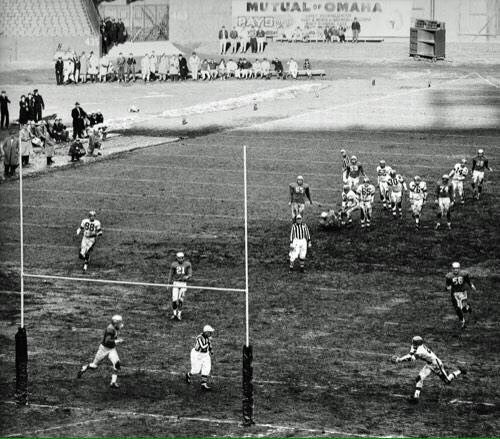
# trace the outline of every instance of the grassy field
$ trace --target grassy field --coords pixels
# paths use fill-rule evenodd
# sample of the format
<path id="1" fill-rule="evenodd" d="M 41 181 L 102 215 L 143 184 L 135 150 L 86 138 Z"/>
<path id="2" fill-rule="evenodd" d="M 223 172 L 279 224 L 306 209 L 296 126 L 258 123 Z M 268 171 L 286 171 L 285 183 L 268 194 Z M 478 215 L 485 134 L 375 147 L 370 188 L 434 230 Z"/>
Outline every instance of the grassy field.
<path id="1" fill-rule="evenodd" d="M 210 129 L 192 116 L 181 141 L 147 148 L 88 165 L 63 169 L 24 180 L 24 252 L 26 273 L 159 283 L 166 283 L 170 263 L 181 249 L 194 264 L 194 285 L 244 288 L 243 145 L 248 145 L 250 337 L 254 349 L 255 427 L 241 427 L 241 368 L 244 337 L 244 296 L 238 292 L 188 291 L 182 323 L 170 321 L 170 293 L 161 288 L 25 278 L 26 324 L 29 340 L 30 407 L 14 406 L 14 337 L 19 321 L 19 228 L 18 181 L 1 184 L 0 245 L 0 383 L 3 390 L 0 405 L 0 435 L 39 437 L 168 437 L 253 436 L 257 437 L 366 436 L 497 437 L 500 433 L 499 278 L 499 172 L 498 86 L 485 84 L 460 89 L 461 82 L 436 90 L 431 99 L 403 99 L 396 93 L 411 92 L 409 76 L 388 101 L 380 97 L 385 89 L 374 89 L 368 97 L 355 80 L 338 91 L 346 103 L 353 94 L 362 104 L 358 107 L 329 108 L 328 93 L 337 93 L 333 85 L 318 98 L 324 113 L 307 95 L 275 105 L 305 110 L 296 117 L 274 111 L 270 103 L 259 104 L 260 124 L 230 130 Z M 305 217 L 314 239 L 305 273 L 288 273 L 287 257 L 290 226 L 287 186 L 301 173 L 310 185 L 313 199 L 338 208 L 342 184 L 339 150 L 343 146 L 358 157 L 373 181 L 378 161 L 383 158 L 409 180 L 418 173 L 429 184 L 430 201 L 424 208 L 421 230 L 416 234 L 406 199 L 403 219 L 396 221 L 375 202 L 373 229 L 367 232 L 355 227 L 329 232 L 318 229 L 319 207 L 308 206 Z M 453 230 L 434 230 L 436 181 L 464 156 L 471 160 L 479 146 L 484 148 L 495 172 L 487 173 L 484 197 L 472 202 L 470 184 L 466 184 L 467 204 L 452 211 Z M 449 369 L 465 365 L 469 373 L 446 387 L 436 376 L 426 379 L 418 407 L 406 402 L 422 364 L 391 365 L 390 355 L 407 353 L 413 335 L 421 335 Z M 124 315 L 123 345 L 118 349 L 124 367 L 118 391 L 108 389 L 110 369 L 105 363 L 94 373 L 76 380 L 79 365 L 92 359 L 111 314 Z M 195 336 L 207 322 L 215 327 L 213 392 L 207 394 L 182 382 Z M 444 287 L 444 276 L 456 259 L 469 271 L 479 291 L 470 298 L 474 310 L 468 330 L 462 332 Z M 96 210 L 105 231 L 93 254 L 89 272 L 82 275 L 75 230 L 90 208 Z M 232 112 L 204 116 L 204 122 L 232 118 Z M 141 129 L 140 134 L 162 135 L 162 130 Z M 364 66 L 363 77 L 371 79 L 370 66 Z M 132 129 L 121 133 L 125 142 Z M 415 129 L 406 128 L 414 117 Z"/>

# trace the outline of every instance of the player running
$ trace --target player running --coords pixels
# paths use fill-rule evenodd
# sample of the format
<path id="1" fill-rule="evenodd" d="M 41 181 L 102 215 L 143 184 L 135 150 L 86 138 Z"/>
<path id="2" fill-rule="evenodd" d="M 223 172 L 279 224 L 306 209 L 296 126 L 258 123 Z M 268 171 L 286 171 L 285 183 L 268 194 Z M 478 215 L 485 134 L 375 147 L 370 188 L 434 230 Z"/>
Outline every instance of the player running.
<path id="1" fill-rule="evenodd" d="M 387 166 L 385 160 L 380 160 L 379 165 L 377 168 L 377 181 L 379 189 L 380 194 L 380 198 L 384 209 L 385 209 L 390 205 L 388 180 L 390 176 L 390 172 L 393 171 L 391 167 Z"/>
<path id="2" fill-rule="evenodd" d="M 88 268 L 88 266 L 90 259 L 90 253 L 93 249 L 95 245 L 98 236 L 102 236 L 102 230 L 100 221 L 96 219 L 96 213 L 93 209 L 89 213 L 89 218 L 83 219 L 81 223 L 76 232 L 76 235 L 79 236 L 82 231 L 84 236 L 82 237 L 81 246 L 79 254 L 79 258 L 84 260 L 83 271 L 86 272 Z"/>
<path id="3" fill-rule="evenodd" d="M 402 218 L 402 202 L 404 191 L 407 191 L 407 187 L 406 183 L 401 175 L 397 174 L 395 170 L 391 170 L 390 173 L 389 178 L 387 182 L 389 189 L 391 206 L 393 218 L 396 219 L 399 213 L 399 218 Z"/>
<path id="4" fill-rule="evenodd" d="M 364 177 L 363 184 L 359 186 L 356 192 L 359 200 L 359 204 L 361 211 L 361 228 L 365 228 L 365 223 L 367 228 L 370 228 L 371 224 L 372 212 L 372 207 L 374 199 L 375 193 L 375 187 L 370 183 L 370 179 L 368 177 Z"/>
<path id="5" fill-rule="evenodd" d="M 360 209 L 358 197 L 348 184 L 343 186 L 342 199 L 341 224 L 344 225 L 352 225 L 353 220 L 352 217 L 352 213 Z"/>
<path id="6" fill-rule="evenodd" d="M 347 167 L 347 180 L 346 184 L 349 185 L 352 190 L 356 191 L 360 183 L 360 177 L 365 176 L 364 171 L 362 165 L 358 162 L 357 157 L 353 155 L 351 158 L 350 163 Z"/>
<path id="7" fill-rule="evenodd" d="M 305 207 L 306 197 L 311 205 L 312 201 L 310 193 L 309 185 L 304 183 L 304 178 L 300 175 L 298 175 L 296 183 L 291 183 L 289 186 L 290 199 L 289 204 L 291 207 L 292 217 L 292 221 L 295 221 L 296 217 L 303 214 Z"/>
<path id="8" fill-rule="evenodd" d="M 173 281 L 172 292 L 172 308 L 173 312 L 171 319 L 182 320 L 181 316 L 184 298 L 187 288 L 187 282 L 192 276 L 192 266 L 190 262 L 186 260 L 183 252 L 178 252 L 176 255 L 176 260 L 171 264 L 167 283 L 171 286 Z"/>
<path id="9" fill-rule="evenodd" d="M 484 150 L 480 148 L 477 152 L 477 156 L 473 159 L 472 170 L 472 183 L 473 195 L 475 199 L 479 200 L 480 196 L 482 192 L 484 176 L 484 170 L 492 171 L 488 164 L 488 159 L 484 155 Z M 477 186 L 477 192 L 476 189 L 476 184 Z"/>
<path id="10" fill-rule="evenodd" d="M 465 313 L 471 313 L 472 311 L 471 307 L 467 302 L 467 293 L 466 286 L 467 284 L 472 291 L 477 291 L 475 286 L 471 281 L 468 272 L 460 269 L 460 262 L 452 262 L 452 271 L 446 275 L 446 290 L 450 292 L 453 306 L 461 323 L 461 328 L 465 330 L 466 326 Z"/>
<path id="11" fill-rule="evenodd" d="M 415 380 L 415 389 L 413 397 L 410 397 L 409 402 L 414 404 L 418 403 L 424 380 L 432 373 L 437 374 L 445 384 L 449 384 L 461 374 L 466 374 L 466 370 L 460 367 L 449 375 L 446 371 L 442 362 L 435 353 L 424 344 L 422 337 L 418 336 L 413 336 L 411 347 L 409 353 L 401 357 L 395 356 L 391 357 L 391 361 L 394 363 L 398 363 L 408 361 L 422 360 L 426 363 L 419 373 Z"/>
<path id="12" fill-rule="evenodd" d="M 445 174 L 442 177 L 442 182 L 437 186 L 436 190 L 436 194 L 437 198 L 435 202 L 438 206 L 437 221 L 435 228 L 436 230 L 440 228 L 441 224 L 440 219 L 446 215 L 447 221 L 447 226 L 451 231 L 451 213 L 450 209 L 453 204 L 453 191 L 451 186 L 449 183 L 449 176 Z"/>
<path id="13" fill-rule="evenodd" d="M 290 273 L 294 268 L 294 263 L 297 258 L 299 259 L 299 267 L 301 272 L 304 272 L 305 261 L 307 253 L 307 249 L 311 247 L 311 239 L 308 227 L 305 223 L 302 223 L 302 216 L 297 214 L 296 221 L 292 226 L 290 236 L 289 266 Z"/>
<path id="14" fill-rule="evenodd" d="M 460 203 L 463 205 L 465 202 L 463 183 L 468 174 L 468 169 L 466 165 L 467 162 L 466 159 L 462 159 L 461 162 L 456 164 L 453 169 L 448 176 L 452 179 L 452 183 L 453 195 L 454 199 L 458 201 L 460 198 Z"/>
<path id="15" fill-rule="evenodd" d="M 210 325 L 205 325 L 202 333 L 197 336 L 195 344 L 191 351 L 190 357 L 191 363 L 191 370 L 185 374 L 185 380 L 188 385 L 192 382 L 192 375 L 201 374 L 201 386 L 202 390 L 207 391 L 211 390 L 211 388 L 208 384 L 208 380 L 211 370 L 211 357 L 213 353 L 211 340 L 214 330 Z"/>
<path id="16" fill-rule="evenodd" d="M 425 182 L 421 180 L 421 176 L 415 176 L 413 180 L 409 185 L 409 190 L 412 215 L 415 220 L 415 227 L 418 231 L 420 227 L 420 219 L 421 213 L 423 206 L 426 201 L 427 197 L 427 186 Z"/>
<path id="17" fill-rule="evenodd" d="M 123 342 L 123 340 L 118 337 L 118 332 L 124 327 L 121 315 L 114 315 L 111 320 L 111 324 L 108 325 L 104 332 L 103 340 L 99 347 L 94 359 L 91 363 L 83 365 L 78 373 L 77 377 L 80 379 L 87 370 L 95 370 L 101 361 L 107 357 L 112 364 L 113 369 L 110 386 L 112 388 L 118 388 L 117 378 L 120 367 L 120 360 L 115 346 Z"/>
<path id="18" fill-rule="evenodd" d="M 347 182 L 347 172 L 350 162 L 350 160 L 345 149 L 341 149 L 340 154 L 341 152 L 342 164 L 342 180 L 345 185 Z"/>

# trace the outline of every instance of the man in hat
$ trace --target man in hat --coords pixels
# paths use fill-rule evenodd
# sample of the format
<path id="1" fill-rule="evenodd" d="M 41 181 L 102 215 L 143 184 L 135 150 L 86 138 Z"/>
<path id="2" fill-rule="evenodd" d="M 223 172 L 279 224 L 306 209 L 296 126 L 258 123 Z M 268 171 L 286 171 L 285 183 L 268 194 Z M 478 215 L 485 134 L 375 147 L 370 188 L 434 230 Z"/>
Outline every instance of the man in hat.
<path id="1" fill-rule="evenodd" d="M 192 376 L 196 374 L 201 374 L 201 389 L 205 391 L 211 390 L 211 388 L 208 384 L 208 380 L 211 370 L 211 357 L 213 354 L 211 340 L 214 330 L 210 325 L 205 325 L 202 333 L 197 336 L 195 344 L 191 351 L 190 357 L 191 363 L 191 370 L 185 374 L 185 380 L 187 384 L 190 384 L 192 380 Z"/>
<path id="2" fill-rule="evenodd" d="M 76 137 L 83 138 L 84 136 L 85 123 L 85 119 L 88 117 L 86 113 L 80 106 L 79 102 L 76 102 L 75 105 L 71 113 L 73 121 L 73 139 L 76 139 Z"/>
<path id="3" fill-rule="evenodd" d="M 56 82 L 57 85 L 63 85 L 64 81 L 64 73 L 63 75 L 64 69 L 64 62 L 62 58 L 62 56 L 59 56 L 55 64 L 55 68 Z"/>
<path id="4" fill-rule="evenodd" d="M 15 171 L 19 164 L 19 136 L 11 132 L 10 136 L 4 140 L 2 145 L 2 149 L 4 161 L 4 165 L 5 177 L 11 177 L 15 175 Z"/>
<path id="5" fill-rule="evenodd" d="M 38 92 L 38 88 L 33 91 L 34 112 L 34 118 L 35 122 L 42 120 L 42 111 L 44 108 L 44 102 L 42 97 Z"/>
<path id="6" fill-rule="evenodd" d="M 3 129 L 5 124 L 5 129 L 9 129 L 9 114 L 8 105 L 10 101 L 6 94 L 5 90 L 2 90 L 0 96 L 0 105 L 1 125 L 1 129 Z"/>
<path id="7" fill-rule="evenodd" d="M 86 153 L 85 149 L 82 144 L 80 139 L 78 137 L 70 146 L 68 154 L 69 154 L 71 158 L 71 162 L 80 161 L 80 158 L 84 156 Z"/>

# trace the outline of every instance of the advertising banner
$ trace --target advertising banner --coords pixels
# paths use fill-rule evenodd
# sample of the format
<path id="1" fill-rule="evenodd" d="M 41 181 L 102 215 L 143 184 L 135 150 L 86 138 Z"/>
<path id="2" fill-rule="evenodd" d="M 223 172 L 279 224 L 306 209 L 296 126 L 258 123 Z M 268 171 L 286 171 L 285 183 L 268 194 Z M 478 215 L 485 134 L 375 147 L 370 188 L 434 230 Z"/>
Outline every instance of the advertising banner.
<path id="1" fill-rule="evenodd" d="M 351 23 L 356 17 L 361 26 L 360 38 L 375 38 L 408 37 L 411 24 L 412 0 L 351 1 L 308 0 L 304 1 L 254 1 L 232 0 L 232 17 L 233 25 L 238 29 L 255 27 L 264 29 L 267 36 L 291 38 L 297 29 L 303 34 L 322 34 L 325 27 L 332 28 L 343 27 L 347 29 L 346 35 L 351 35 Z"/>

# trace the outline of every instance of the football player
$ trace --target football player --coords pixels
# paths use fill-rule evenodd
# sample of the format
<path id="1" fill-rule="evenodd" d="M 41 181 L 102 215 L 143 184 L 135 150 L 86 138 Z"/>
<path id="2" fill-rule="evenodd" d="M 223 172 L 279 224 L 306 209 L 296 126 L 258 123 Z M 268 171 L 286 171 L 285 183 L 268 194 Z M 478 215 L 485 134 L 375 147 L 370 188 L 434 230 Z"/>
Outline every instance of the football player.
<path id="1" fill-rule="evenodd" d="M 385 160 L 380 160 L 379 165 L 377 168 L 377 181 L 379 189 L 380 194 L 380 198 L 384 209 L 385 209 L 390 205 L 389 194 L 388 180 L 390 176 L 390 172 L 393 171 L 391 167 L 387 166 Z"/>
<path id="2" fill-rule="evenodd" d="M 453 204 L 453 192 L 452 188 L 449 183 L 449 176 L 445 173 L 442 177 L 442 183 L 437 185 L 436 192 L 436 196 L 437 198 L 435 202 L 438 206 L 437 221 L 435 228 L 436 230 L 440 228 L 441 224 L 440 219 L 446 215 L 447 221 L 447 225 L 448 229 L 451 229 L 451 213 L 450 209 Z"/>
<path id="3" fill-rule="evenodd" d="M 449 384 L 461 374 L 465 374 L 466 370 L 460 367 L 456 370 L 448 374 L 446 371 L 442 362 L 432 350 L 424 344 L 422 337 L 418 336 L 413 336 L 410 352 L 402 357 L 394 356 L 390 359 L 394 363 L 400 363 L 400 362 L 421 360 L 426 363 L 415 379 L 415 388 L 414 395 L 409 400 L 410 403 L 418 403 L 424 380 L 432 373 L 436 374 L 445 384 Z"/>
<path id="4" fill-rule="evenodd" d="M 345 149 L 341 149 L 340 154 L 341 152 L 342 164 L 342 180 L 345 185 L 347 182 L 347 170 L 349 166 L 350 162 L 350 160 Z"/>
<path id="5" fill-rule="evenodd" d="M 118 388 L 117 378 L 120 367 L 120 360 L 116 348 L 117 345 L 124 341 L 118 337 L 118 333 L 123 327 L 123 318 L 119 315 L 114 315 L 111 320 L 111 322 L 106 328 L 104 332 L 103 340 L 99 347 L 94 359 L 91 363 L 83 365 L 78 373 L 77 377 L 80 379 L 87 370 L 95 370 L 101 361 L 107 357 L 112 364 L 112 373 L 110 387 L 113 388 Z"/>
<path id="6" fill-rule="evenodd" d="M 347 168 L 347 183 L 353 191 L 356 191 L 360 183 L 360 177 L 365 175 L 362 165 L 358 162 L 357 157 L 353 155 L 351 158 L 350 163 Z"/>
<path id="7" fill-rule="evenodd" d="M 343 186 L 342 199 L 341 224 L 344 225 L 352 225 L 352 213 L 360 209 L 358 197 L 348 184 Z"/>
<path id="8" fill-rule="evenodd" d="M 208 380 L 211 370 L 211 357 L 213 353 L 211 340 L 214 330 L 210 325 L 205 325 L 203 328 L 203 332 L 196 337 L 195 345 L 192 349 L 190 354 L 191 366 L 191 370 L 185 374 L 185 380 L 187 384 L 190 384 L 192 380 L 192 375 L 197 374 L 201 374 L 201 389 L 205 391 L 211 390 L 211 388 L 208 384 Z"/>
<path id="9" fill-rule="evenodd" d="M 295 261 L 298 257 L 300 271 L 304 272 L 305 260 L 307 253 L 307 249 L 311 247 L 311 239 L 309 230 L 307 225 L 302 222 L 302 215 L 297 215 L 295 223 L 292 226 L 290 235 L 289 268 L 290 272 L 293 271 Z"/>
<path id="10" fill-rule="evenodd" d="M 375 187 L 370 183 L 370 179 L 368 177 L 364 177 L 363 184 L 359 186 L 356 192 L 358 196 L 360 209 L 361 209 L 360 215 L 361 219 L 361 228 L 365 228 L 365 223 L 367 228 L 371 227 L 372 210 L 372 206 L 375 194 Z"/>
<path id="11" fill-rule="evenodd" d="M 176 255 L 176 260 L 171 264 L 167 283 L 172 286 L 172 308 L 173 312 L 171 319 L 182 320 L 181 316 L 184 298 L 187 288 L 187 282 L 192 276 L 192 266 L 190 262 L 186 260 L 183 252 L 178 252 Z"/>
<path id="12" fill-rule="evenodd" d="M 81 243 L 81 247 L 79 253 L 79 258 L 84 260 L 83 271 L 85 272 L 87 271 L 90 258 L 90 253 L 93 249 L 95 245 L 98 236 L 102 235 L 101 225 L 100 221 L 96 219 L 96 213 L 94 210 L 90 210 L 88 218 L 82 220 L 82 221 L 76 232 L 77 237 L 83 231 L 83 235 Z"/>
<path id="13" fill-rule="evenodd" d="M 460 262 L 452 262 L 452 271 L 446 275 L 446 290 L 450 292 L 453 306 L 460 321 L 462 329 L 466 329 L 465 313 L 472 313 L 471 305 L 467 303 L 467 293 L 466 286 L 468 285 L 471 290 L 477 291 L 469 276 L 468 272 L 460 269 Z"/>
<path id="14" fill-rule="evenodd" d="M 339 227 L 340 223 L 339 219 L 334 210 L 335 209 L 330 209 L 329 211 L 325 211 L 321 213 L 320 217 L 319 222 L 320 227 L 324 229 L 334 229 Z"/>
<path id="15" fill-rule="evenodd" d="M 415 228 L 418 230 L 420 227 L 420 219 L 421 213 L 423 206 L 426 201 L 427 197 L 427 187 L 425 182 L 421 180 L 421 176 L 415 176 L 413 180 L 409 183 L 410 204 L 411 202 L 412 215 L 415 220 Z"/>
<path id="16" fill-rule="evenodd" d="M 401 175 L 397 174 L 395 170 L 391 170 L 387 183 L 389 188 L 391 205 L 392 213 L 395 220 L 398 214 L 401 219 L 402 217 L 402 203 L 404 191 L 407 191 L 406 183 Z"/>
<path id="17" fill-rule="evenodd" d="M 454 199 L 458 201 L 460 198 L 460 203 L 463 205 L 465 202 L 463 186 L 463 182 L 468 174 L 468 169 L 466 165 L 467 162 L 466 159 L 462 159 L 461 162 L 456 164 L 453 169 L 448 176 L 452 179 L 452 183 L 453 193 Z"/>
<path id="18" fill-rule="evenodd" d="M 488 159 L 484 155 L 484 150 L 480 148 L 477 152 L 477 156 L 473 159 L 472 168 L 472 183 L 473 194 L 474 198 L 479 199 L 482 192 L 483 183 L 484 177 L 484 171 L 487 170 L 492 171 L 488 164 Z"/>
<path id="19" fill-rule="evenodd" d="M 305 207 L 306 197 L 311 205 L 312 203 L 310 192 L 309 185 L 304 183 L 304 178 L 300 175 L 298 175 L 296 183 L 291 183 L 289 186 L 290 199 L 289 204 L 291 206 L 292 218 L 293 222 L 298 215 L 302 215 L 304 211 Z"/>

